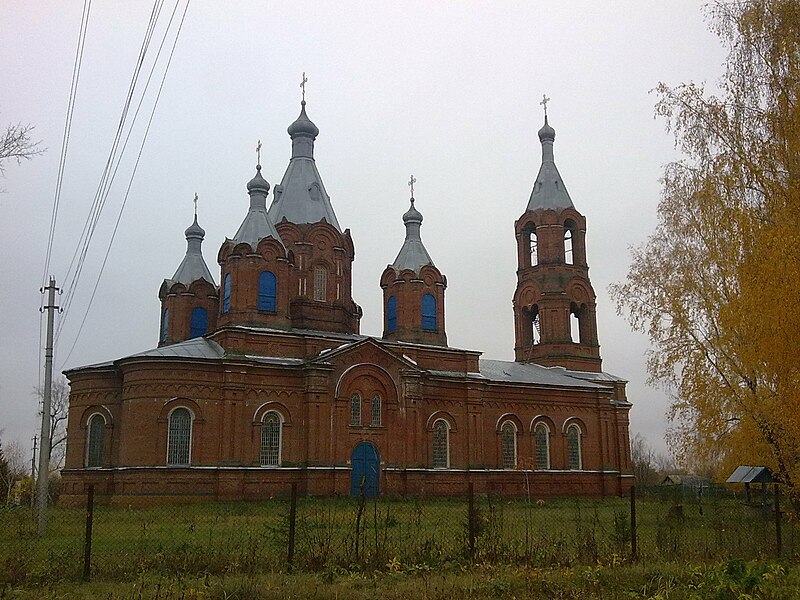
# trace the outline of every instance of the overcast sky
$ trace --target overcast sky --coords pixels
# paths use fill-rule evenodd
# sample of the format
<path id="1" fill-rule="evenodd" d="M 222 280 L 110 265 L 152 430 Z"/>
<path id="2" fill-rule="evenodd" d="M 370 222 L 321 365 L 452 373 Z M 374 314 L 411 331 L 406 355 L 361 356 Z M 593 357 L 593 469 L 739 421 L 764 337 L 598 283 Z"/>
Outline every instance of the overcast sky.
<path id="1" fill-rule="evenodd" d="M 642 243 L 655 227 L 663 164 L 679 157 L 662 121 L 652 117 L 657 82 L 716 81 L 722 71 L 725 51 L 707 29 L 699 1 L 487 2 L 226 2 L 194 0 L 189 8 L 111 251 L 86 323 L 69 357 L 125 194 L 166 56 L 161 58 L 99 222 L 56 349 L 56 370 L 113 359 L 156 346 L 159 327 L 158 286 L 176 270 L 185 252 L 184 229 L 191 223 L 194 193 L 199 195 L 199 222 L 205 229 L 204 257 L 219 284 L 216 254 L 226 236 L 233 237 L 248 208 L 245 184 L 254 175 L 256 140 L 262 140 L 263 175 L 273 186 L 280 181 L 291 152 L 286 128 L 299 114 L 301 73 L 307 72 L 307 113 L 320 129 L 314 156 L 342 228 L 349 228 L 356 246 L 352 297 L 363 307 L 362 334 L 382 335 L 380 274 L 402 246 L 409 176 L 414 173 L 416 204 L 424 216 L 422 238 L 437 267 L 447 276 L 446 329 L 451 346 L 482 351 L 485 358 L 513 360 L 514 333 L 511 303 L 516 281 L 514 222 L 524 211 L 542 158 L 537 132 L 543 121 L 541 95 L 548 94 L 550 123 L 556 129 L 555 160 L 574 203 L 587 220 L 587 257 L 598 304 L 598 326 L 604 370 L 628 379 L 632 429 L 663 450 L 668 400 L 662 391 L 647 387 L 644 363 L 648 342 L 617 315 L 606 288 L 626 277 L 630 246 Z M 21 165 L 9 163 L 0 185 L 0 282 L 0 427 L 4 443 L 16 439 L 27 448 L 37 428 L 34 388 L 39 382 L 40 288 L 83 1 L 2 0 L 0 8 L 0 125 L 31 122 L 47 153 Z M 94 1 L 90 12 L 50 271 L 62 286 L 109 153 L 152 8 L 150 2 Z M 145 64 L 149 68 L 174 4 L 166 3 Z"/>

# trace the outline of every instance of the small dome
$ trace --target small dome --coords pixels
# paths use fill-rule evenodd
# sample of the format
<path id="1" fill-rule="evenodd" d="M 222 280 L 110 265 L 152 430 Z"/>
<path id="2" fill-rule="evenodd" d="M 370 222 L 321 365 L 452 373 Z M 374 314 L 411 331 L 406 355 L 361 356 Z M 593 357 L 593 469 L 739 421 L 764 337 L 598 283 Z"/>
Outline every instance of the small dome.
<path id="1" fill-rule="evenodd" d="M 270 188 L 270 184 L 262 177 L 261 172 L 261 166 L 257 164 L 257 172 L 255 176 L 247 184 L 247 189 L 249 194 L 255 191 L 260 191 L 264 193 L 268 193 Z"/>
<path id="2" fill-rule="evenodd" d="M 319 130 L 315 124 L 310 120 L 306 114 L 305 107 L 306 103 L 304 99 L 301 103 L 301 112 L 299 116 L 287 129 L 288 134 L 293 138 L 298 135 L 306 135 L 315 138 L 319 134 Z"/>
<path id="3" fill-rule="evenodd" d="M 415 208 L 414 204 L 414 200 L 415 199 L 411 198 L 411 206 L 409 210 L 404 214 L 402 218 L 404 223 L 415 222 L 422 223 L 423 218 L 422 214 Z"/>
<path id="4" fill-rule="evenodd" d="M 197 216 L 195 215 L 193 224 L 188 227 L 185 231 L 185 235 L 187 239 L 192 238 L 198 238 L 202 240 L 205 235 L 205 230 L 201 227 L 199 225 L 197 221 Z"/>
<path id="5" fill-rule="evenodd" d="M 538 132 L 539 139 L 543 142 L 544 140 L 554 141 L 555 135 L 555 130 L 548 124 L 547 117 L 545 117 L 545 124 Z"/>

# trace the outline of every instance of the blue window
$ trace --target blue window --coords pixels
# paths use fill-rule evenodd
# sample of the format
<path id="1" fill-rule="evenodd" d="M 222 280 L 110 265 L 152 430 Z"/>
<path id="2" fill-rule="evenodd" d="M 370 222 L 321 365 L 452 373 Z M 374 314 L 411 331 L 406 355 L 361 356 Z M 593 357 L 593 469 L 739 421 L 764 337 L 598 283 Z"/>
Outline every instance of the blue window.
<path id="1" fill-rule="evenodd" d="M 168 309 L 164 309 L 163 313 L 160 340 L 163 344 L 167 341 L 168 337 L 168 323 L 169 313 Z"/>
<path id="2" fill-rule="evenodd" d="M 222 312 L 225 313 L 229 312 L 231 304 L 231 284 L 230 273 L 225 275 L 223 289 L 223 303 Z"/>
<path id="3" fill-rule="evenodd" d="M 387 320 L 387 332 L 390 333 L 395 331 L 397 327 L 397 301 L 396 297 L 392 296 L 388 299 L 386 308 Z"/>
<path id="4" fill-rule="evenodd" d="M 437 328 L 436 300 L 432 294 L 425 294 L 422 299 L 422 330 L 435 331 Z"/>
<path id="5" fill-rule="evenodd" d="M 206 309 L 202 307 L 195 307 L 191 314 L 189 339 L 193 338 L 200 337 L 206 334 L 208 325 L 208 313 Z"/>
<path id="6" fill-rule="evenodd" d="M 263 311 L 272 312 L 276 312 L 276 277 L 272 272 L 266 271 L 261 273 L 259 277 L 258 298 L 258 310 Z"/>

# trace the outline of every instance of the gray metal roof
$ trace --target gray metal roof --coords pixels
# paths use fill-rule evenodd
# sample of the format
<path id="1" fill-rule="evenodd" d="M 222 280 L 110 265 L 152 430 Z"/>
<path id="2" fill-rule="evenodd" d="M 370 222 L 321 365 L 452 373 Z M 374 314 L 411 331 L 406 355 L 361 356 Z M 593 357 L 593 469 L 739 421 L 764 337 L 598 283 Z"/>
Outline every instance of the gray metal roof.
<path id="1" fill-rule="evenodd" d="M 406 235 L 405 240 L 396 258 L 391 266 L 398 270 L 410 269 L 419 274 L 420 269 L 426 265 L 433 265 L 433 262 L 422 242 L 420 232 L 423 215 L 414 207 L 414 199 L 412 196 L 411 201 L 411 208 L 402 216 L 406 229 Z"/>
<path id="2" fill-rule="evenodd" d="M 560 367 L 547 367 L 531 363 L 523 363 L 507 361 L 480 359 L 479 363 L 481 376 L 491 381 L 502 382 L 536 384 L 563 387 L 572 387 L 602 389 L 607 390 L 609 387 L 571 375 L 564 369 Z"/>
<path id="3" fill-rule="evenodd" d="M 198 224 L 196 214 L 193 223 L 185 232 L 187 243 L 187 249 L 186 254 L 172 278 L 167 280 L 169 287 L 175 283 L 180 283 L 188 287 L 193 282 L 200 279 L 204 279 L 213 285 L 215 284 L 213 277 L 203 257 L 201 247 L 205 232 Z"/>
<path id="4" fill-rule="evenodd" d="M 281 183 L 275 187 L 273 201 L 269 209 L 269 216 L 273 223 L 280 223 L 284 218 L 291 223 L 300 224 L 317 223 L 324 220 L 341 232 L 341 229 L 333 209 L 331 202 L 316 166 L 313 155 L 314 142 L 319 130 L 308 118 L 305 111 L 305 101 L 302 101 L 300 117 L 287 129 L 292 140 L 292 156 Z"/>
<path id="5" fill-rule="evenodd" d="M 263 178 L 260 172 L 261 168 L 258 164 L 256 175 L 247 185 L 248 193 L 250 197 L 250 204 L 248 212 L 232 240 L 236 243 L 246 242 L 255 248 L 262 239 L 272 237 L 282 245 L 282 241 L 269 216 L 266 207 L 266 197 L 270 186 Z"/>
<path id="6" fill-rule="evenodd" d="M 223 357 L 225 353 L 222 347 L 217 343 L 202 337 L 200 337 L 169 345 L 167 345 L 124 357 L 125 358 L 175 357 L 182 358 L 219 359 Z"/>
<path id="7" fill-rule="evenodd" d="M 538 174 L 526 210 L 575 208 L 573 204 L 562 179 L 555 164 L 553 150 L 555 131 L 548 123 L 545 116 L 545 123 L 538 133 L 542 146 L 542 163 Z"/>
<path id="8" fill-rule="evenodd" d="M 772 475 L 769 468 L 761 466 L 738 466 L 725 482 L 727 483 L 769 483 L 773 481 Z"/>

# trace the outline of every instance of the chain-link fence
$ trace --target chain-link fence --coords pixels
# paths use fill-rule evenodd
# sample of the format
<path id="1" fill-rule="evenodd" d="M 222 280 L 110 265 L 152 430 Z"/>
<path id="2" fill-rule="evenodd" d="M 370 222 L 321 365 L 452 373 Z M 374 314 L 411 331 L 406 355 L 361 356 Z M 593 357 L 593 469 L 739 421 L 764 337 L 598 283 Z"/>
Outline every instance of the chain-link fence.
<path id="1" fill-rule="evenodd" d="M 697 561 L 777 557 L 800 558 L 800 537 L 794 515 L 771 492 L 749 499 L 726 492 L 700 494 L 659 490 L 623 498 L 583 499 L 504 499 L 484 495 L 450 498 L 291 497 L 257 502 L 215 502 L 135 508 L 113 505 L 99 495 L 82 507 L 50 507 L 46 536 L 38 538 L 35 513 L 29 508 L 15 507 L 0 509 L 0 582 L 41 582 L 89 577 L 124 581 L 145 572 L 159 575 L 253 573 L 296 571 L 433 569 L 446 564 L 520 564 L 543 567 L 679 560 Z"/>

